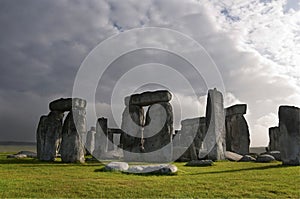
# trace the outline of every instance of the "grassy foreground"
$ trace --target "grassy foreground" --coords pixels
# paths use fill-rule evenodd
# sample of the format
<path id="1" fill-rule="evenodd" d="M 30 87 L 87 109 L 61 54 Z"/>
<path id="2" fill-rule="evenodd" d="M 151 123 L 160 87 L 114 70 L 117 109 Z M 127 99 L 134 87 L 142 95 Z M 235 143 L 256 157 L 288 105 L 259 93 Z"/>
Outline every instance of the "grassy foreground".
<path id="1" fill-rule="evenodd" d="M 177 175 L 166 176 L 125 174 L 116 172 L 96 172 L 104 166 L 100 163 L 87 163 L 83 165 L 77 164 L 64 164 L 59 162 L 53 163 L 45 163 L 32 159 L 16 160 L 6 159 L 6 154 L 1 153 L 0 156 L 0 198 L 15 197 L 43 197 L 52 198 L 63 197 L 76 198 L 74 197 L 103 198 L 164 198 L 191 198 L 242 197 L 251 198 L 255 197 L 280 198 L 300 198 L 300 167 L 282 167 L 280 162 L 268 163 L 252 163 L 216 162 L 214 166 L 210 167 L 187 167 L 182 163 L 175 163 L 179 170 Z"/>

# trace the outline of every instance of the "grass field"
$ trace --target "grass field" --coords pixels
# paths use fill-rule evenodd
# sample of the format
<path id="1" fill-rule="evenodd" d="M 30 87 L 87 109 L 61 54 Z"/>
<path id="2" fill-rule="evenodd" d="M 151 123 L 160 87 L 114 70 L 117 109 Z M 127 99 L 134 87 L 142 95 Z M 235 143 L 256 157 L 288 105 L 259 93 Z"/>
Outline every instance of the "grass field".
<path id="1" fill-rule="evenodd" d="M 254 163 L 216 162 L 214 166 L 210 167 L 187 167 L 182 163 L 175 163 L 179 170 L 177 175 L 166 176 L 125 174 L 116 172 L 104 172 L 98 171 L 104 166 L 100 163 L 96 162 L 83 164 L 64 164 L 60 162 L 50 163 L 45 163 L 32 159 L 14 160 L 6 158 L 6 154 L 2 153 L 0 156 L 0 198 L 15 197 L 34 197 L 45 198 L 69 197 L 73 198 L 77 197 L 100 198 L 171 198 L 191 198 L 242 197 L 250 198 L 254 197 L 273 198 L 300 198 L 300 167 L 282 167 L 280 162 L 268 163 Z"/>

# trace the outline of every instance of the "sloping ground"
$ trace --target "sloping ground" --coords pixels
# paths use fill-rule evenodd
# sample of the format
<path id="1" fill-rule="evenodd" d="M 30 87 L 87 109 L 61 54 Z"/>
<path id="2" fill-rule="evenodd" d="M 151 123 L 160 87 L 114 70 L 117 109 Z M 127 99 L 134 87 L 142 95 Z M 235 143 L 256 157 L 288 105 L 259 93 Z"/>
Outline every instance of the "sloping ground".
<path id="1" fill-rule="evenodd" d="M 103 164 L 96 162 L 82 165 L 78 164 L 64 164 L 60 162 L 52 163 L 45 163 L 32 159 L 16 160 L 6 159 L 6 154 L 0 154 L 0 197 L 35 197 L 42 198 L 65 197 L 74 198 L 76 197 L 85 198 L 192 198 L 240 197 L 247 198 L 256 197 L 271 198 L 300 198 L 300 167 L 283 167 L 280 162 L 266 163 L 243 163 L 223 161 L 224 162 L 216 162 L 214 166 L 208 167 L 187 167 L 182 163 L 175 163 L 179 170 L 177 175 L 166 176 L 125 174 L 116 172 L 102 172 Z"/>

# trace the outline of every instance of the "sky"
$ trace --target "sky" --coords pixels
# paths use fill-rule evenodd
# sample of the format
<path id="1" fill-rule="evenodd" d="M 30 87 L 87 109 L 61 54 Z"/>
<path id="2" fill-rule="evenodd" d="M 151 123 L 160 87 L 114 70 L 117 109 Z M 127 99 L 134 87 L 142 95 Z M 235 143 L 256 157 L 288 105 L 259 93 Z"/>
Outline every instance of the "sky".
<path id="1" fill-rule="evenodd" d="M 156 31 L 143 31 L 145 35 L 131 34 L 125 40 L 117 35 L 123 35 L 133 30 L 154 27 L 179 33 L 190 40 L 198 43 L 202 48 L 201 55 L 206 54 L 213 62 L 224 86 L 223 93 L 226 107 L 239 103 L 246 103 L 248 107 L 246 117 L 250 130 L 251 146 L 268 146 L 268 128 L 278 125 L 278 106 L 286 105 L 300 106 L 300 0 L 226 0 L 222 1 L 210 0 L 126 0 L 122 1 L 112 0 L 91 0 L 87 1 L 71 0 L 0 0 L 0 128 L 0 141 L 23 141 L 34 142 L 38 122 L 41 115 L 47 115 L 49 102 L 58 98 L 72 96 L 75 82 L 83 62 L 95 47 L 104 43 L 112 37 L 116 37 L 115 45 L 108 45 L 98 59 L 104 61 L 106 56 L 135 43 L 163 46 L 167 49 L 179 49 L 188 57 L 195 60 L 200 57 L 193 53 L 193 46 L 189 47 L 183 38 Z M 109 126 L 114 127 L 119 125 L 123 107 L 123 98 L 132 91 L 138 92 L 160 88 L 169 89 L 168 85 L 172 87 L 173 98 L 172 103 L 175 114 L 175 129 L 180 128 L 180 120 L 205 115 L 206 94 L 208 88 L 207 81 L 212 81 L 214 76 L 196 78 L 188 63 L 166 51 L 147 49 L 120 56 L 110 66 L 98 83 L 95 104 L 98 114 L 109 118 Z M 184 78 L 190 80 L 193 85 L 199 85 L 197 98 L 193 98 L 191 91 L 185 88 Z M 213 63 L 202 57 L 202 65 L 208 67 Z M 95 124 L 94 120 L 88 117 L 89 126 Z M 117 108 L 111 111 L 111 101 Z M 165 85 L 156 83 L 166 79 Z M 131 71 L 130 66 L 139 65 Z M 180 72 L 175 72 L 169 68 L 172 67 Z M 154 78 L 151 84 L 148 77 Z M 176 79 L 183 79 L 182 83 Z M 112 94 L 111 88 L 115 89 Z"/>

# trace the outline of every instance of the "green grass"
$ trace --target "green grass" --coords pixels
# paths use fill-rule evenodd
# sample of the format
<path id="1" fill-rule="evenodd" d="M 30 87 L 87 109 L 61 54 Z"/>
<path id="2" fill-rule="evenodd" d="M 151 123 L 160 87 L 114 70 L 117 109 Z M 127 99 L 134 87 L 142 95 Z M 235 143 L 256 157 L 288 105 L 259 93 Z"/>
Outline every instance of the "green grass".
<path id="1" fill-rule="evenodd" d="M 222 161 L 224 162 L 216 162 L 214 166 L 210 167 L 187 167 L 182 163 L 175 163 L 179 170 L 177 175 L 164 176 L 152 175 L 142 175 L 126 174 L 115 172 L 99 172 L 103 166 L 100 162 L 82 164 L 64 164 L 60 162 L 52 163 L 46 163 L 31 159 L 16 160 L 6 159 L 6 154 L 0 154 L 0 198 L 13 197 L 28 197 L 51 198 L 64 197 L 73 198 L 77 197 L 100 198 L 186 198 L 214 198 L 218 197 L 227 198 L 237 197 L 250 198 L 300 198 L 300 167 L 283 167 L 280 162 L 268 163 L 241 163 Z"/>

